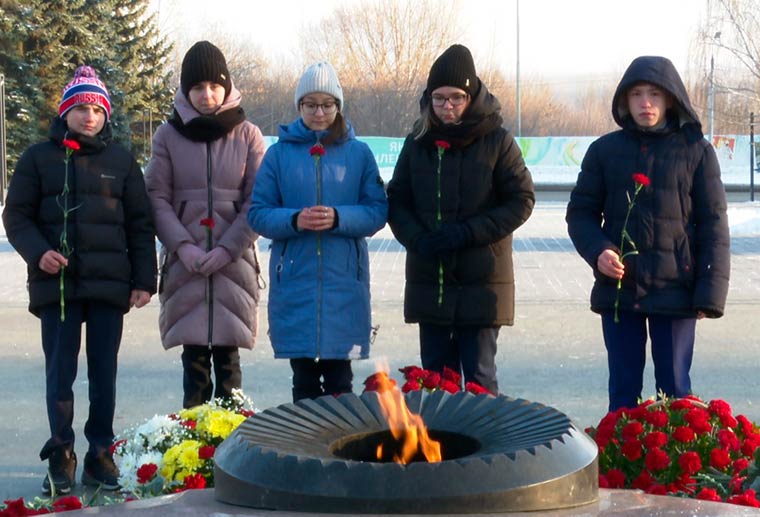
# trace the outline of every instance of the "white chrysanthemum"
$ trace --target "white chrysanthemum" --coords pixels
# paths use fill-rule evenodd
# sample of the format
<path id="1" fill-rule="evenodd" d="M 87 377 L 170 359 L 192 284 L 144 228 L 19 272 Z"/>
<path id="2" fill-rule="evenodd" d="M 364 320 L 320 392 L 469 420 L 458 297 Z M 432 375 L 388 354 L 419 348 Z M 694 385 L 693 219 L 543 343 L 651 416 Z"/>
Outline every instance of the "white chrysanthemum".
<path id="1" fill-rule="evenodd" d="M 166 448 L 172 444 L 172 440 L 176 435 L 180 434 L 181 427 L 179 422 L 165 415 L 157 415 L 135 430 L 135 437 L 143 442 L 144 451 L 149 451 L 159 448 Z"/>
<path id="2" fill-rule="evenodd" d="M 119 469 L 120 475 L 118 479 L 119 484 L 126 492 L 132 492 L 137 486 L 137 478 L 136 474 L 137 464 L 137 455 L 131 453 L 120 455 L 115 455 L 114 459 Z"/>

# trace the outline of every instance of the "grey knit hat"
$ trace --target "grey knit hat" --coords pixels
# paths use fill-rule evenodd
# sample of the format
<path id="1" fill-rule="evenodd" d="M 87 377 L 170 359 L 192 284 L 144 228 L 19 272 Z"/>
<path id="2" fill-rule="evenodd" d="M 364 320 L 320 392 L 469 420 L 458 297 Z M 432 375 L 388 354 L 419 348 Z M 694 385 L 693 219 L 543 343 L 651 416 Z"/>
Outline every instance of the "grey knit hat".
<path id="1" fill-rule="evenodd" d="M 333 96 L 337 101 L 339 108 L 343 109 L 344 105 L 342 88 L 335 71 L 331 64 L 326 61 L 315 63 L 308 67 L 300 79 L 295 94 L 295 106 L 297 111 L 300 110 L 300 102 L 306 95 L 317 92 L 324 93 Z"/>

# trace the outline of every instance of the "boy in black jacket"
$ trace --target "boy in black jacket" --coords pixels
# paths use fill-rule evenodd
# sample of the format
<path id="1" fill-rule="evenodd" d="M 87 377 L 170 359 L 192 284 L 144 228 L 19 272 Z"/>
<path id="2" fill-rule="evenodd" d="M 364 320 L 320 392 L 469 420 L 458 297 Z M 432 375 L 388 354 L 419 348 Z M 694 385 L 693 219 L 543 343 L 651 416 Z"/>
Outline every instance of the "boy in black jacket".
<path id="1" fill-rule="evenodd" d="M 728 288 L 730 264 L 730 241 L 727 220 L 725 193 L 715 152 L 702 133 L 700 122 L 691 105 L 681 78 L 672 63 L 664 57 L 645 56 L 634 59 L 616 89 L 612 105 L 613 118 L 622 129 L 600 137 L 588 149 L 565 215 L 569 234 L 578 252 L 593 268 L 595 280 L 591 295 L 591 310 L 600 314 L 609 367 L 609 410 L 636 406 L 642 393 L 648 331 L 651 342 L 657 393 L 680 398 L 691 393 L 690 371 L 694 344 L 696 319 L 722 317 Z"/>
<path id="2" fill-rule="evenodd" d="M 111 490 L 118 488 L 118 472 L 109 450 L 113 437 L 117 357 L 122 332 L 123 316 L 131 307 L 143 307 L 155 292 L 156 276 L 155 233 L 151 210 L 141 171 L 130 152 L 112 141 L 109 121 L 111 108 L 108 91 L 91 66 L 78 67 L 72 81 L 64 88 L 58 115 L 53 121 L 48 141 L 33 145 L 20 157 L 9 187 L 3 219 L 9 241 L 28 265 L 29 310 L 41 319 L 43 351 L 45 355 L 47 411 L 51 435 L 39 454 L 42 460 L 49 460 L 49 471 L 43 483 L 43 493 L 50 494 L 53 485 L 57 494 L 67 494 L 74 484 L 77 461 L 74 451 L 74 433 L 72 428 L 74 404 L 72 387 L 76 377 L 82 325 L 87 324 L 86 338 L 90 407 L 84 431 L 89 444 L 81 482 Z"/>

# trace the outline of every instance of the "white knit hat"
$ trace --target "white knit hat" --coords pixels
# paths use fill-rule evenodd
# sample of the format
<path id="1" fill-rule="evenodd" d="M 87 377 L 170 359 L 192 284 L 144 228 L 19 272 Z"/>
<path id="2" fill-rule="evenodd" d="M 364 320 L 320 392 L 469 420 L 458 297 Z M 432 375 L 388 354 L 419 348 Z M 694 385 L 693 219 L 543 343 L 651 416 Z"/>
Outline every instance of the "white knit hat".
<path id="1" fill-rule="evenodd" d="M 327 94 L 333 96 L 337 101 L 341 110 L 344 106 L 343 97 L 343 91 L 335 71 L 331 64 L 327 62 L 317 62 L 308 67 L 300 79 L 295 94 L 295 101 L 296 111 L 300 110 L 300 102 L 306 95 L 318 92 Z"/>

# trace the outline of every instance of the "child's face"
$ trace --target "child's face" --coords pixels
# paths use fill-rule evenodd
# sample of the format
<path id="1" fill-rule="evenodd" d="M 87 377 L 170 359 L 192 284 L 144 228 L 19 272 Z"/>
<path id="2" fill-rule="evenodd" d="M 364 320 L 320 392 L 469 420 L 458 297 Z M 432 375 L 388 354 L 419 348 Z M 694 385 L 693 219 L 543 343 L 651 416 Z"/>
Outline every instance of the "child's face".
<path id="1" fill-rule="evenodd" d="M 193 85 L 188 94 L 189 99 L 194 108 L 203 115 L 212 115 L 221 107 L 224 102 L 226 92 L 223 85 L 209 81 L 203 81 Z"/>
<path id="2" fill-rule="evenodd" d="M 666 111 L 673 104 L 670 95 L 665 91 L 657 86 L 647 83 L 642 83 L 636 85 L 629 89 L 627 93 L 628 109 L 635 122 L 639 127 L 646 128 L 650 128 L 657 127 L 665 119 Z"/>

